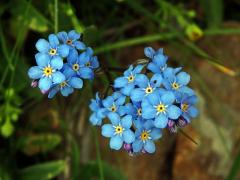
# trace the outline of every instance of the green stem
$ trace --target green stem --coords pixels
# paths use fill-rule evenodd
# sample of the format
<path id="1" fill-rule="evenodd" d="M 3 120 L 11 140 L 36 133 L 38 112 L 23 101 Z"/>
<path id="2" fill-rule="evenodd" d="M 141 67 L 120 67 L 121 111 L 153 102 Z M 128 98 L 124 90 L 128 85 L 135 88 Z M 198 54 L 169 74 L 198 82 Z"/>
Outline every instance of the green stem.
<path id="1" fill-rule="evenodd" d="M 54 3 L 54 30 L 56 34 L 58 31 L 58 0 L 55 0 Z"/>
<path id="2" fill-rule="evenodd" d="M 131 46 L 139 44 L 147 43 L 155 41 L 162 40 L 171 39 L 176 37 L 180 34 L 179 33 L 171 32 L 169 33 L 164 33 L 151 35 L 139 37 L 126 40 L 120 41 L 116 43 L 110 44 L 110 43 L 108 44 L 95 49 L 95 54 L 98 54 L 104 52 L 110 51 L 115 49 L 119 49 L 125 47 Z"/>
<path id="3" fill-rule="evenodd" d="M 101 158 L 100 152 L 100 148 L 97 136 L 97 133 L 95 128 L 93 128 L 94 135 L 96 148 L 97 152 L 97 159 L 99 168 L 100 180 L 104 180 L 104 176 L 102 163 Z"/>

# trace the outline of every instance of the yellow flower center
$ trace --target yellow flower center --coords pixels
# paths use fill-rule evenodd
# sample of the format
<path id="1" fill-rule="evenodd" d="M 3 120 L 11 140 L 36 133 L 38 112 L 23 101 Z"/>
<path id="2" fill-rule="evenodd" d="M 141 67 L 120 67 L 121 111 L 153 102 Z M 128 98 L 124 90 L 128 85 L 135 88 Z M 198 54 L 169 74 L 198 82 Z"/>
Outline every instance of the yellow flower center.
<path id="1" fill-rule="evenodd" d="M 115 112 L 116 112 L 117 109 L 115 105 L 114 105 L 110 107 L 110 111 Z"/>
<path id="2" fill-rule="evenodd" d="M 180 87 L 178 83 L 174 82 L 173 84 L 172 82 L 172 88 L 176 90 L 180 88 L 178 87 Z"/>
<path id="3" fill-rule="evenodd" d="M 142 114 L 142 109 L 140 107 L 137 111 L 138 116 L 141 116 Z"/>
<path id="4" fill-rule="evenodd" d="M 115 134 L 122 134 L 123 130 L 124 130 L 122 126 L 119 125 L 115 127 Z"/>
<path id="5" fill-rule="evenodd" d="M 133 75 L 130 75 L 128 78 L 128 82 L 130 83 L 131 82 L 135 79 Z"/>
<path id="6" fill-rule="evenodd" d="M 153 92 L 153 88 L 150 86 L 149 86 L 145 89 L 145 93 L 148 94 L 149 94 Z"/>
<path id="7" fill-rule="evenodd" d="M 72 40 L 68 39 L 66 43 L 69 45 L 73 44 L 72 43 Z"/>
<path id="8" fill-rule="evenodd" d="M 78 64 L 74 64 L 72 67 L 72 68 L 74 71 L 78 71 L 79 69 L 79 65 Z"/>
<path id="9" fill-rule="evenodd" d="M 62 88 L 66 86 L 67 84 L 67 82 L 65 81 L 61 83 L 60 84 L 61 89 Z"/>
<path id="10" fill-rule="evenodd" d="M 157 112 L 161 113 L 166 111 L 166 106 L 164 104 L 160 104 L 156 107 L 157 111 Z"/>
<path id="11" fill-rule="evenodd" d="M 85 64 L 86 67 L 90 67 L 91 65 L 91 63 L 89 62 Z"/>
<path id="12" fill-rule="evenodd" d="M 48 76 L 52 75 L 53 71 L 54 70 L 50 67 L 45 67 L 43 70 L 43 74 L 48 77 Z"/>
<path id="13" fill-rule="evenodd" d="M 55 55 L 57 51 L 56 49 L 50 49 L 49 54 L 51 55 Z"/>
<path id="14" fill-rule="evenodd" d="M 148 140 L 150 136 L 149 133 L 150 132 L 144 131 L 143 131 L 140 136 L 140 138 L 143 142 L 144 141 Z"/>
<path id="15" fill-rule="evenodd" d="M 181 106 L 182 111 L 186 112 L 189 106 L 189 105 L 185 103 L 184 102 Z"/>

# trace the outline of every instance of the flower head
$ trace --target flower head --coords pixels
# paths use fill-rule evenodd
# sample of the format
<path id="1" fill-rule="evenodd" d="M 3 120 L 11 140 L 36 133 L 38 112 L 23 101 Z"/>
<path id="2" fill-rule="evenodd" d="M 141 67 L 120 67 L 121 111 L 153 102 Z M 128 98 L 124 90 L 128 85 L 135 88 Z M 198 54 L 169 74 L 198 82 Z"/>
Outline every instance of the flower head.
<path id="1" fill-rule="evenodd" d="M 59 32 L 57 35 L 60 41 L 65 44 L 69 46 L 71 48 L 75 48 L 79 50 L 84 50 L 86 47 L 84 43 L 80 41 L 79 40 L 81 36 L 81 35 L 74 30 L 69 31 L 68 33 L 63 31 L 64 32 Z"/>
<path id="2" fill-rule="evenodd" d="M 119 115 L 115 113 L 109 113 L 108 115 L 109 121 L 110 119 L 111 124 L 104 124 L 102 127 L 102 135 L 110 138 L 110 148 L 113 149 L 118 150 L 122 147 L 123 143 L 132 143 L 135 139 L 134 133 L 130 129 L 130 128 L 132 125 L 132 118 L 129 114 L 125 116 L 121 119 Z"/>

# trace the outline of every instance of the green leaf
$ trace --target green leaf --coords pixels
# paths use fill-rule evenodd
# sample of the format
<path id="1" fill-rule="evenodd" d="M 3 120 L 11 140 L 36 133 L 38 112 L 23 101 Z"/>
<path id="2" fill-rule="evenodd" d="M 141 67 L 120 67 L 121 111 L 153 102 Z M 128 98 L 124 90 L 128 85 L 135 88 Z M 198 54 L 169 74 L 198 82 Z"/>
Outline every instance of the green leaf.
<path id="1" fill-rule="evenodd" d="M 76 139 L 71 138 L 71 162 L 72 176 L 72 180 L 77 180 L 81 177 L 79 177 L 80 167 L 80 150 L 78 145 L 76 141 L 74 140 Z"/>
<path id="2" fill-rule="evenodd" d="M 227 179 L 230 180 L 232 180 L 237 179 L 237 175 L 239 171 L 240 173 L 240 151 L 239 151 L 235 159 L 231 168 Z"/>
<path id="3" fill-rule="evenodd" d="M 65 168 L 66 164 L 66 162 L 62 160 L 57 160 L 59 161 L 55 161 L 43 163 L 31 166 L 23 169 L 18 172 L 18 176 L 20 180 L 43 180 L 52 179 L 62 173 Z"/>
<path id="4" fill-rule="evenodd" d="M 81 179 L 98 179 L 100 177 L 98 163 L 97 161 L 91 161 L 93 162 L 88 162 L 88 163 L 83 165 L 81 168 L 80 172 L 81 176 Z M 121 172 L 105 162 L 102 162 L 102 166 L 105 180 L 106 179 L 117 180 L 122 180 L 127 179 Z"/>
<path id="5" fill-rule="evenodd" d="M 18 146 L 22 152 L 23 152 L 28 155 L 32 155 L 34 154 L 47 152 L 53 149 L 61 142 L 61 138 L 59 135 L 55 134 L 30 134 L 32 135 L 24 136 L 20 137 L 20 138 L 18 141 Z"/>
<path id="6" fill-rule="evenodd" d="M 207 23 L 209 28 L 214 28 L 218 27 L 221 23 L 223 19 L 223 9 L 224 5 L 223 4 L 223 0 L 200 0 L 200 4 L 201 4 L 203 9 L 204 9 L 205 14 Z"/>

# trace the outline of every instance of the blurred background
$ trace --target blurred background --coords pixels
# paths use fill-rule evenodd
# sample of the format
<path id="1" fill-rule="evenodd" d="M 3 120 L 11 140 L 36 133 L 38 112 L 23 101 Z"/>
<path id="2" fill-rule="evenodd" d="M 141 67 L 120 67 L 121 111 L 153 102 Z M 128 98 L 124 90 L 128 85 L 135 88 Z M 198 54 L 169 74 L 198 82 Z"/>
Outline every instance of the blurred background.
<path id="1" fill-rule="evenodd" d="M 21 179 L 37 180 L 52 179 L 71 179 L 75 180 L 90 179 L 116 179 L 187 180 L 203 180 L 240 179 L 239 171 L 240 167 L 240 94 L 239 74 L 240 66 L 240 0 L 116 0 L 43 0 L 39 1 L 15 0 L 1 0 L 0 5 L 0 121 L 0 180 Z M 103 67 L 115 67 L 126 68 L 138 59 L 144 58 L 143 49 L 147 46 L 158 48 L 163 47 L 165 52 L 170 58 L 169 62 L 171 66 L 184 66 L 184 70 L 191 74 L 191 87 L 196 90 L 199 97 L 198 107 L 200 111 L 199 117 L 182 130 L 190 137 L 196 141 L 198 146 L 181 133 L 171 134 L 166 129 L 162 138 L 157 143 L 157 152 L 153 155 L 145 154 L 131 157 L 124 151 L 116 151 L 110 150 L 107 139 L 101 136 L 100 128 L 91 126 L 88 119 L 90 114 L 88 106 L 91 98 L 96 91 L 104 92 L 109 83 L 109 77 L 113 79 L 121 74 L 121 72 L 109 72 L 108 77 L 104 74 L 98 72 L 93 82 L 85 81 L 84 87 L 67 98 L 58 96 L 50 100 L 36 88 L 31 88 L 31 81 L 27 75 L 28 68 L 36 63 L 34 57 L 36 52 L 35 43 L 40 38 L 47 38 L 48 34 L 60 31 L 68 31 L 74 29 L 83 35 L 83 41 L 93 48 Z"/>

